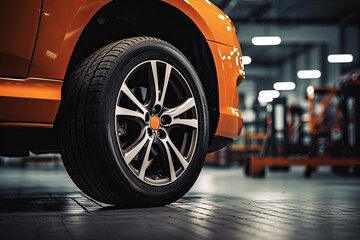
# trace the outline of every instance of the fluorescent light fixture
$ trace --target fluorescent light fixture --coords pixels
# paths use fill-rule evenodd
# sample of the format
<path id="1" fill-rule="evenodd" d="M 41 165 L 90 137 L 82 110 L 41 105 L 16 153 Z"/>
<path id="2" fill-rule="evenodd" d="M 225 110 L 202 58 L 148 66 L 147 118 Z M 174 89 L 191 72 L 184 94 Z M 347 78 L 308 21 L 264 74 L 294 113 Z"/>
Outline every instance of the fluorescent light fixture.
<path id="1" fill-rule="evenodd" d="M 242 56 L 242 63 L 245 65 L 249 65 L 252 61 L 251 57 L 247 56 Z"/>
<path id="2" fill-rule="evenodd" d="M 318 70 L 299 70 L 297 74 L 298 78 L 303 79 L 313 79 L 320 78 L 321 76 L 321 72 Z"/>
<path id="3" fill-rule="evenodd" d="M 259 102 L 262 103 L 261 105 L 264 106 L 263 104 L 265 103 L 269 103 L 273 101 L 273 98 L 271 97 L 263 97 L 259 96 L 258 99 Z"/>
<path id="4" fill-rule="evenodd" d="M 281 38 L 277 36 L 264 36 L 260 37 L 253 37 L 252 40 L 253 45 L 259 46 L 272 45 L 279 45 L 281 42 Z"/>
<path id="5" fill-rule="evenodd" d="M 259 92 L 258 100 L 261 105 L 264 106 L 268 103 L 272 102 L 274 98 L 278 98 L 280 96 L 280 92 L 276 90 L 264 90 Z"/>
<path id="6" fill-rule="evenodd" d="M 259 97 L 264 98 L 278 98 L 280 96 L 280 92 L 276 90 L 264 90 L 259 92 Z"/>
<path id="7" fill-rule="evenodd" d="M 294 90 L 296 88 L 296 84 L 293 82 L 275 82 L 273 86 L 275 90 L 281 91 L 282 90 Z"/>
<path id="8" fill-rule="evenodd" d="M 348 63 L 353 62 L 353 55 L 349 54 L 332 54 L 328 56 L 328 62 L 331 63 Z"/>

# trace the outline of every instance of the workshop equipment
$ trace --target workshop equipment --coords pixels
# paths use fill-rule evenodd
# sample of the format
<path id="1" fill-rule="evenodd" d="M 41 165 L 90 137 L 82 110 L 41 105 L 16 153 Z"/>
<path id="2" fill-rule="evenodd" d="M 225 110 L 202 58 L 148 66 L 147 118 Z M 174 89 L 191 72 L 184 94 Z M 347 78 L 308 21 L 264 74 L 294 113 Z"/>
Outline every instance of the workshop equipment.
<path id="1" fill-rule="evenodd" d="M 360 74 L 356 73 L 341 82 L 340 87 L 320 88 L 309 87 L 307 92 L 310 120 L 307 122 L 305 117 L 301 116 L 294 122 L 294 116 L 303 112 L 298 109 L 296 110 L 287 107 L 285 98 L 274 99 L 272 103 L 268 105 L 269 115 L 271 118 L 271 130 L 265 141 L 262 156 L 254 156 L 246 160 L 245 165 L 245 174 L 254 177 L 265 177 L 265 167 L 271 168 L 278 166 L 285 167 L 295 165 L 302 165 L 305 167 L 304 176 L 309 177 L 319 166 L 324 165 L 332 166 L 334 173 L 345 175 L 349 175 L 352 168 L 354 174 L 359 174 L 360 164 Z M 310 137 L 311 139 L 310 144 L 305 145 L 303 139 Z M 308 135 L 307 137 L 304 128 L 304 124 L 308 124 Z M 297 134 L 300 138 L 296 139 L 294 134 Z M 295 141 L 289 141 L 291 139 Z"/>

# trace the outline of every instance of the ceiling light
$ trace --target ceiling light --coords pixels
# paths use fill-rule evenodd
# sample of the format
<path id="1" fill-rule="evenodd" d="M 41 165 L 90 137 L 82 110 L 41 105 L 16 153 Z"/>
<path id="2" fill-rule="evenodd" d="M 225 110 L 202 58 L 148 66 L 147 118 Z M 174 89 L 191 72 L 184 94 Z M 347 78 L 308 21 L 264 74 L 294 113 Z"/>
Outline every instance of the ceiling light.
<path id="1" fill-rule="evenodd" d="M 263 106 L 267 103 L 268 103 L 272 102 L 274 98 L 278 98 L 280 96 L 280 92 L 276 90 L 264 90 L 259 92 L 258 100 L 261 105 Z"/>
<path id="2" fill-rule="evenodd" d="M 264 98 L 278 98 L 280 96 L 280 92 L 276 90 L 264 90 L 259 92 L 259 97 Z"/>
<path id="3" fill-rule="evenodd" d="M 268 45 L 279 45 L 281 42 L 281 38 L 277 36 L 265 36 L 261 37 L 253 37 L 252 40 L 253 45 L 261 46 Z"/>
<path id="4" fill-rule="evenodd" d="M 252 61 L 251 57 L 247 56 L 242 56 L 242 63 L 245 65 L 247 65 L 251 63 Z"/>
<path id="5" fill-rule="evenodd" d="M 348 63 L 353 62 L 353 55 L 349 54 L 332 54 L 328 56 L 328 62 L 333 63 Z"/>
<path id="6" fill-rule="evenodd" d="M 296 84 L 293 82 L 275 82 L 273 86 L 275 90 L 279 90 L 277 91 L 284 90 L 294 90 L 296 88 Z"/>
<path id="7" fill-rule="evenodd" d="M 269 103 L 273 101 L 273 98 L 271 97 L 263 97 L 259 96 L 258 99 L 259 102 L 261 103 Z M 262 105 L 264 104 L 260 104 Z"/>
<path id="8" fill-rule="evenodd" d="M 321 72 L 318 70 L 299 70 L 297 74 L 298 78 L 303 79 L 313 79 L 320 78 L 321 76 Z"/>

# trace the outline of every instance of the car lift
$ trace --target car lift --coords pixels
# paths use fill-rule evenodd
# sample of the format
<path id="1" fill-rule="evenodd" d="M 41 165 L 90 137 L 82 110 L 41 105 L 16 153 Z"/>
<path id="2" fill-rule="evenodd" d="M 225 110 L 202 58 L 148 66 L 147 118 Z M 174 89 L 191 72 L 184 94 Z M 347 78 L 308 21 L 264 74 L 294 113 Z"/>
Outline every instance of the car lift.
<path id="1" fill-rule="evenodd" d="M 340 91 L 336 88 L 314 88 L 308 94 L 310 115 L 309 127 L 312 138 L 312 142 L 311 146 L 308 150 L 307 154 L 290 152 L 290 145 L 288 139 L 288 129 L 286 99 L 282 98 L 274 99 L 269 108 L 272 120 L 271 127 L 271 132 L 265 142 L 262 156 L 251 157 L 245 161 L 245 174 L 254 177 L 265 177 L 265 167 L 301 165 L 305 166 L 304 176 L 309 178 L 318 166 L 325 165 L 335 167 L 346 167 L 353 166 L 358 169 L 360 165 L 360 74 L 355 74 L 342 82 Z M 340 145 L 335 147 L 337 154 L 331 154 L 326 148 L 324 143 L 317 145 L 317 140 L 327 134 L 331 134 L 329 127 L 327 133 L 324 133 L 324 122 L 327 120 L 325 115 L 332 99 L 340 95 L 341 98 L 340 107 L 336 108 L 337 119 L 335 125 L 339 125 L 340 121 L 343 125 L 340 129 L 342 133 L 342 140 Z M 320 114 L 315 114 L 315 95 L 322 95 L 323 97 L 318 104 L 322 105 L 324 111 Z M 342 120 L 339 121 L 338 111 L 340 108 L 342 115 Z M 318 147 L 314 152 L 314 145 Z M 348 104 L 350 100 L 353 104 Z M 281 119 L 279 122 L 279 115 Z"/>

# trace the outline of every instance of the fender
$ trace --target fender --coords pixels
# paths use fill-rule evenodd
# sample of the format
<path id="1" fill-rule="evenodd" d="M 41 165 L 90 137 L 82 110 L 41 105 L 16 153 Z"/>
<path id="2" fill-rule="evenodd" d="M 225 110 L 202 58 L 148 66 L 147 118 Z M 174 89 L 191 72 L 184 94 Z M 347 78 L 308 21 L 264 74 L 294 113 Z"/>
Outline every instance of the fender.
<path id="1" fill-rule="evenodd" d="M 29 74 L 30 77 L 34 76 L 43 78 L 63 80 L 67 69 L 68 64 L 75 46 L 84 28 L 96 12 L 105 5 L 111 1 L 109 0 L 89 0 L 67 1 L 65 5 L 63 1 L 51 0 L 44 0 L 40 25 L 37 41 L 31 66 Z"/>
<path id="2" fill-rule="evenodd" d="M 220 43 L 228 45 L 232 47 L 240 48 L 239 45 L 234 26 L 229 17 L 208 0 L 162 0 L 165 2 L 177 8 L 187 15 L 196 25 L 201 32 L 204 36 L 206 40 Z M 233 45 L 237 42 L 236 46 Z"/>
<path id="3" fill-rule="evenodd" d="M 111 2 L 111 0 L 90 0 L 68 1 L 65 5 L 62 1 L 50 0 L 44 0 L 40 25 L 37 41 L 28 77 L 33 77 L 63 80 L 73 51 L 80 36 L 87 24 L 96 13 L 103 7 Z M 181 11 L 191 19 L 199 29 L 204 36 L 206 40 L 220 43 L 241 49 L 240 48 L 231 20 L 213 4 L 206 0 L 164 0 L 162 1 L 173 6 Z"/>

